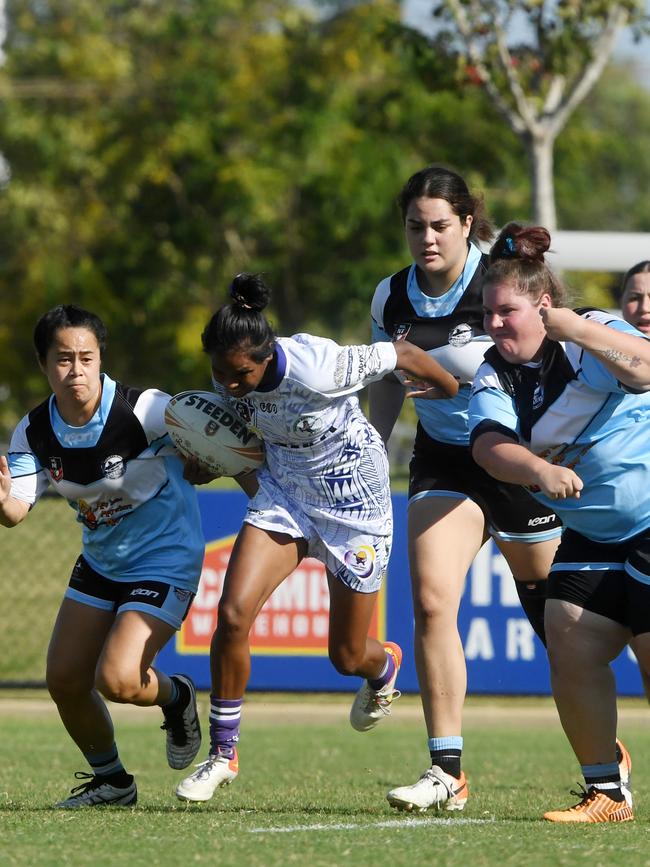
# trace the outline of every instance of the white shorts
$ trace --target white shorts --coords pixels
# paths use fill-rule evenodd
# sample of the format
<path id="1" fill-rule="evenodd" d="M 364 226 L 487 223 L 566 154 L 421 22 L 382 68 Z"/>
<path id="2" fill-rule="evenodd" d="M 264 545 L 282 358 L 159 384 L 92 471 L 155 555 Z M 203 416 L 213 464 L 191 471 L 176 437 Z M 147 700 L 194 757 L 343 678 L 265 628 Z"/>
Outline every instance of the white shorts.
<path id="1" fill-rule="evenodd" d="M 392 537 L 392 516 L 386 516 L 382 529 L 387 530 L 386 534 L 365 533 L 361 530 L 323 516 L 307 515 L 296 502 L 288 499 L 270 477 L 261 478 L 260 489 L 249 505 L 244 521 L 263 530 L 286 534 L 294 538 L 304 538 L 308 545 L 308 555 L 322 562 L 330 572 L 352 590 L 363 593 L 373 593 L 379 590 L 386 571 L 390 554 Z"/>

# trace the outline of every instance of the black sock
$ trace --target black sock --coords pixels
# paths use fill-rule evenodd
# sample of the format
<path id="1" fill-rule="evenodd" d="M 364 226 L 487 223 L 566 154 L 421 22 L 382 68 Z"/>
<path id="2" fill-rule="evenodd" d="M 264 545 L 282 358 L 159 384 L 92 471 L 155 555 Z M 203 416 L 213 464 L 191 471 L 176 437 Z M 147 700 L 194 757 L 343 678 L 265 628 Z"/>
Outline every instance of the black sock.
<path id="1" fill-rule="evenodd" d="M 161 707 L 165 715 L 173 715 L 185 709 L 190 700 L 191 695 L 190 690 L 186 683 L 171 675 L 171 679 L 177 688 L 177 696 L 174 700 L 167 704 Z"/>
<path id="2" fill-rule="evenodd" d="M 430 750 L 432 766 L 437 765 L 445 772 L 458 779 L 461 773 L 461 762 L 462 750 L 446 748 L 441 750 Z"/>
<path id="3" fill-rule="evenodd" d="M 546 647 L 546 641 L 544 625 L 544 613 L 546 597 L 546 580 L 536 581 L 525 581 L 515 580 L 515 584 L 521 605 L 533 629 L 544 645 Z"/>

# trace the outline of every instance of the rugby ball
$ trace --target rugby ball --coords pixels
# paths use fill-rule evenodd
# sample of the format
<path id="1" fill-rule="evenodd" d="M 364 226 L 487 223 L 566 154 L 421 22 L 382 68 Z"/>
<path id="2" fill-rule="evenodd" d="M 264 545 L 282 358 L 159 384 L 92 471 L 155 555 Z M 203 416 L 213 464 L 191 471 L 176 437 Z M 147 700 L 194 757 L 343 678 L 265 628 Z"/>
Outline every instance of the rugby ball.
<path id="1" fill-rule="evenodd" d="M 438 348 L 428 351 L 429 355 L 437 361 L 448 371 L 459 380 L 460 384 L 471 384 L 478 369 L 484 360 L 484 354 L 493 344 L 491 338 L 485 335 L 471 338 L 461 345 L 448 344 Z"/>
<path id="2" fill-rule="evenodd" d="M 194 458 L 216 475 L 234 476 L 257 469 L 264 463 L 264 448 L 262 440 L 246 427 L 246 423 L 226 401 L 215 393 L 195 390 L 181 392 L 170 399 L 165 410 L 165 424 L 175 446 L 184 456 Z"/>

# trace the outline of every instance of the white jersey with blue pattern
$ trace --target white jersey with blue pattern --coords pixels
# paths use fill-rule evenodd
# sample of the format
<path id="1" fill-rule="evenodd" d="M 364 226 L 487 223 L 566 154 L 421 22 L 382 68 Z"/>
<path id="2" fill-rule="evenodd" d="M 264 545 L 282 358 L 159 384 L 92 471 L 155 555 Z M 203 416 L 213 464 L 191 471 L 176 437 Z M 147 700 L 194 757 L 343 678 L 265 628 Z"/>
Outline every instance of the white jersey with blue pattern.
<path id="1" fill-rule="evenodd" d="M 623 542 L 650 526 L 650 393 L 630 393 L 595 356 L 575 344 L 562 343 L 563 353 L 556 353 L 556 364 L 546 374 L 546 386 L 539 382 L 530 392 L 530 407 L 517 406 L 514 395 L 506 388 L 498 370 L 487 361 L 478 370 L 470 402 L 470 428 L 477 435 L 483 429 L 511 431 L 516 439 L 537 455 L 552 463 L 571 467 L 585 484 L 579 499 L 551 500 L 540 492 L 533 491 L 534 496 L 558 514 L 564 525 L 597 542 Z M 645 339 L 643 335 L 622 319 L 602 311 L 588 311 L 582 316 Z M 561 378 L 565 385 L 551 402 L 545 395 Z M 540 365 L 510 365 L 523 369 L 539 376 Z M 527 413 L 532 420 L 527 437 L 522 430 L 522 420 Z"/>
<path id="2" fill-rule="evenodd" d="M 60 417 L 54 395 L 21 420 L 12 437 L 8 457 L 12 481 L 11 496 L 33 506 L 50 485 L 66 499 L 83 525 L 83 555 L 90 565 L 103 576 L 116 581 L 156 580 L 196 592 L 204 553 L 204 544 L 196 491 L 183 477 L 183 465 L 169 441 L 164 421 L 164 410 L 170 396 L 153 388 L 140 392 L 120 386 L 104 373 L 101 403 L 93 418 L 81 427 L 70 426 Z"/>
<path id="3" fill-rule="evenodd" d="M 342 346 L 331 340 L 298 333 L 290 338 L 278 338 L 276 343 L 277 371 L 274 381 L 240 399 L 231 398 L 216 384 L 215 389 L 230 401 L 247 423 L 265 442 L 267 466 L 257 472 L 261 487 L 267 473 L 282 488 L 287 499 L 312 519 L 322 518 L 371 534 L 389 536 L 392 530 L 390 489 L 385 449 L 380 437 L 361 411 L 356 392 L 396 368 L 396 351 L 391 343 Z"/>

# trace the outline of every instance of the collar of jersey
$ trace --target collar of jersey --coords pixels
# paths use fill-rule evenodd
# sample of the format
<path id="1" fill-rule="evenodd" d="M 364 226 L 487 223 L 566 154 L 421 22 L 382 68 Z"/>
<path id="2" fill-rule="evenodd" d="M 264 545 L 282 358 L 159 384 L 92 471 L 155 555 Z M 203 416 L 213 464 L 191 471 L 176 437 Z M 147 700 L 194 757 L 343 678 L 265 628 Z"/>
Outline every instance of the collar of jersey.
<path id="1" fill-rule="evenodd" d="M 284 378 L 286 373 L 287 363 L 286 353 L 278 342 L 275 343 L 274 355 L 276 360 L 275 371 L 275 375 L 272 380 L 258 386 L 255 390 L 257 392 L 269 392 L 275 390 L 280 384 Z"/>

